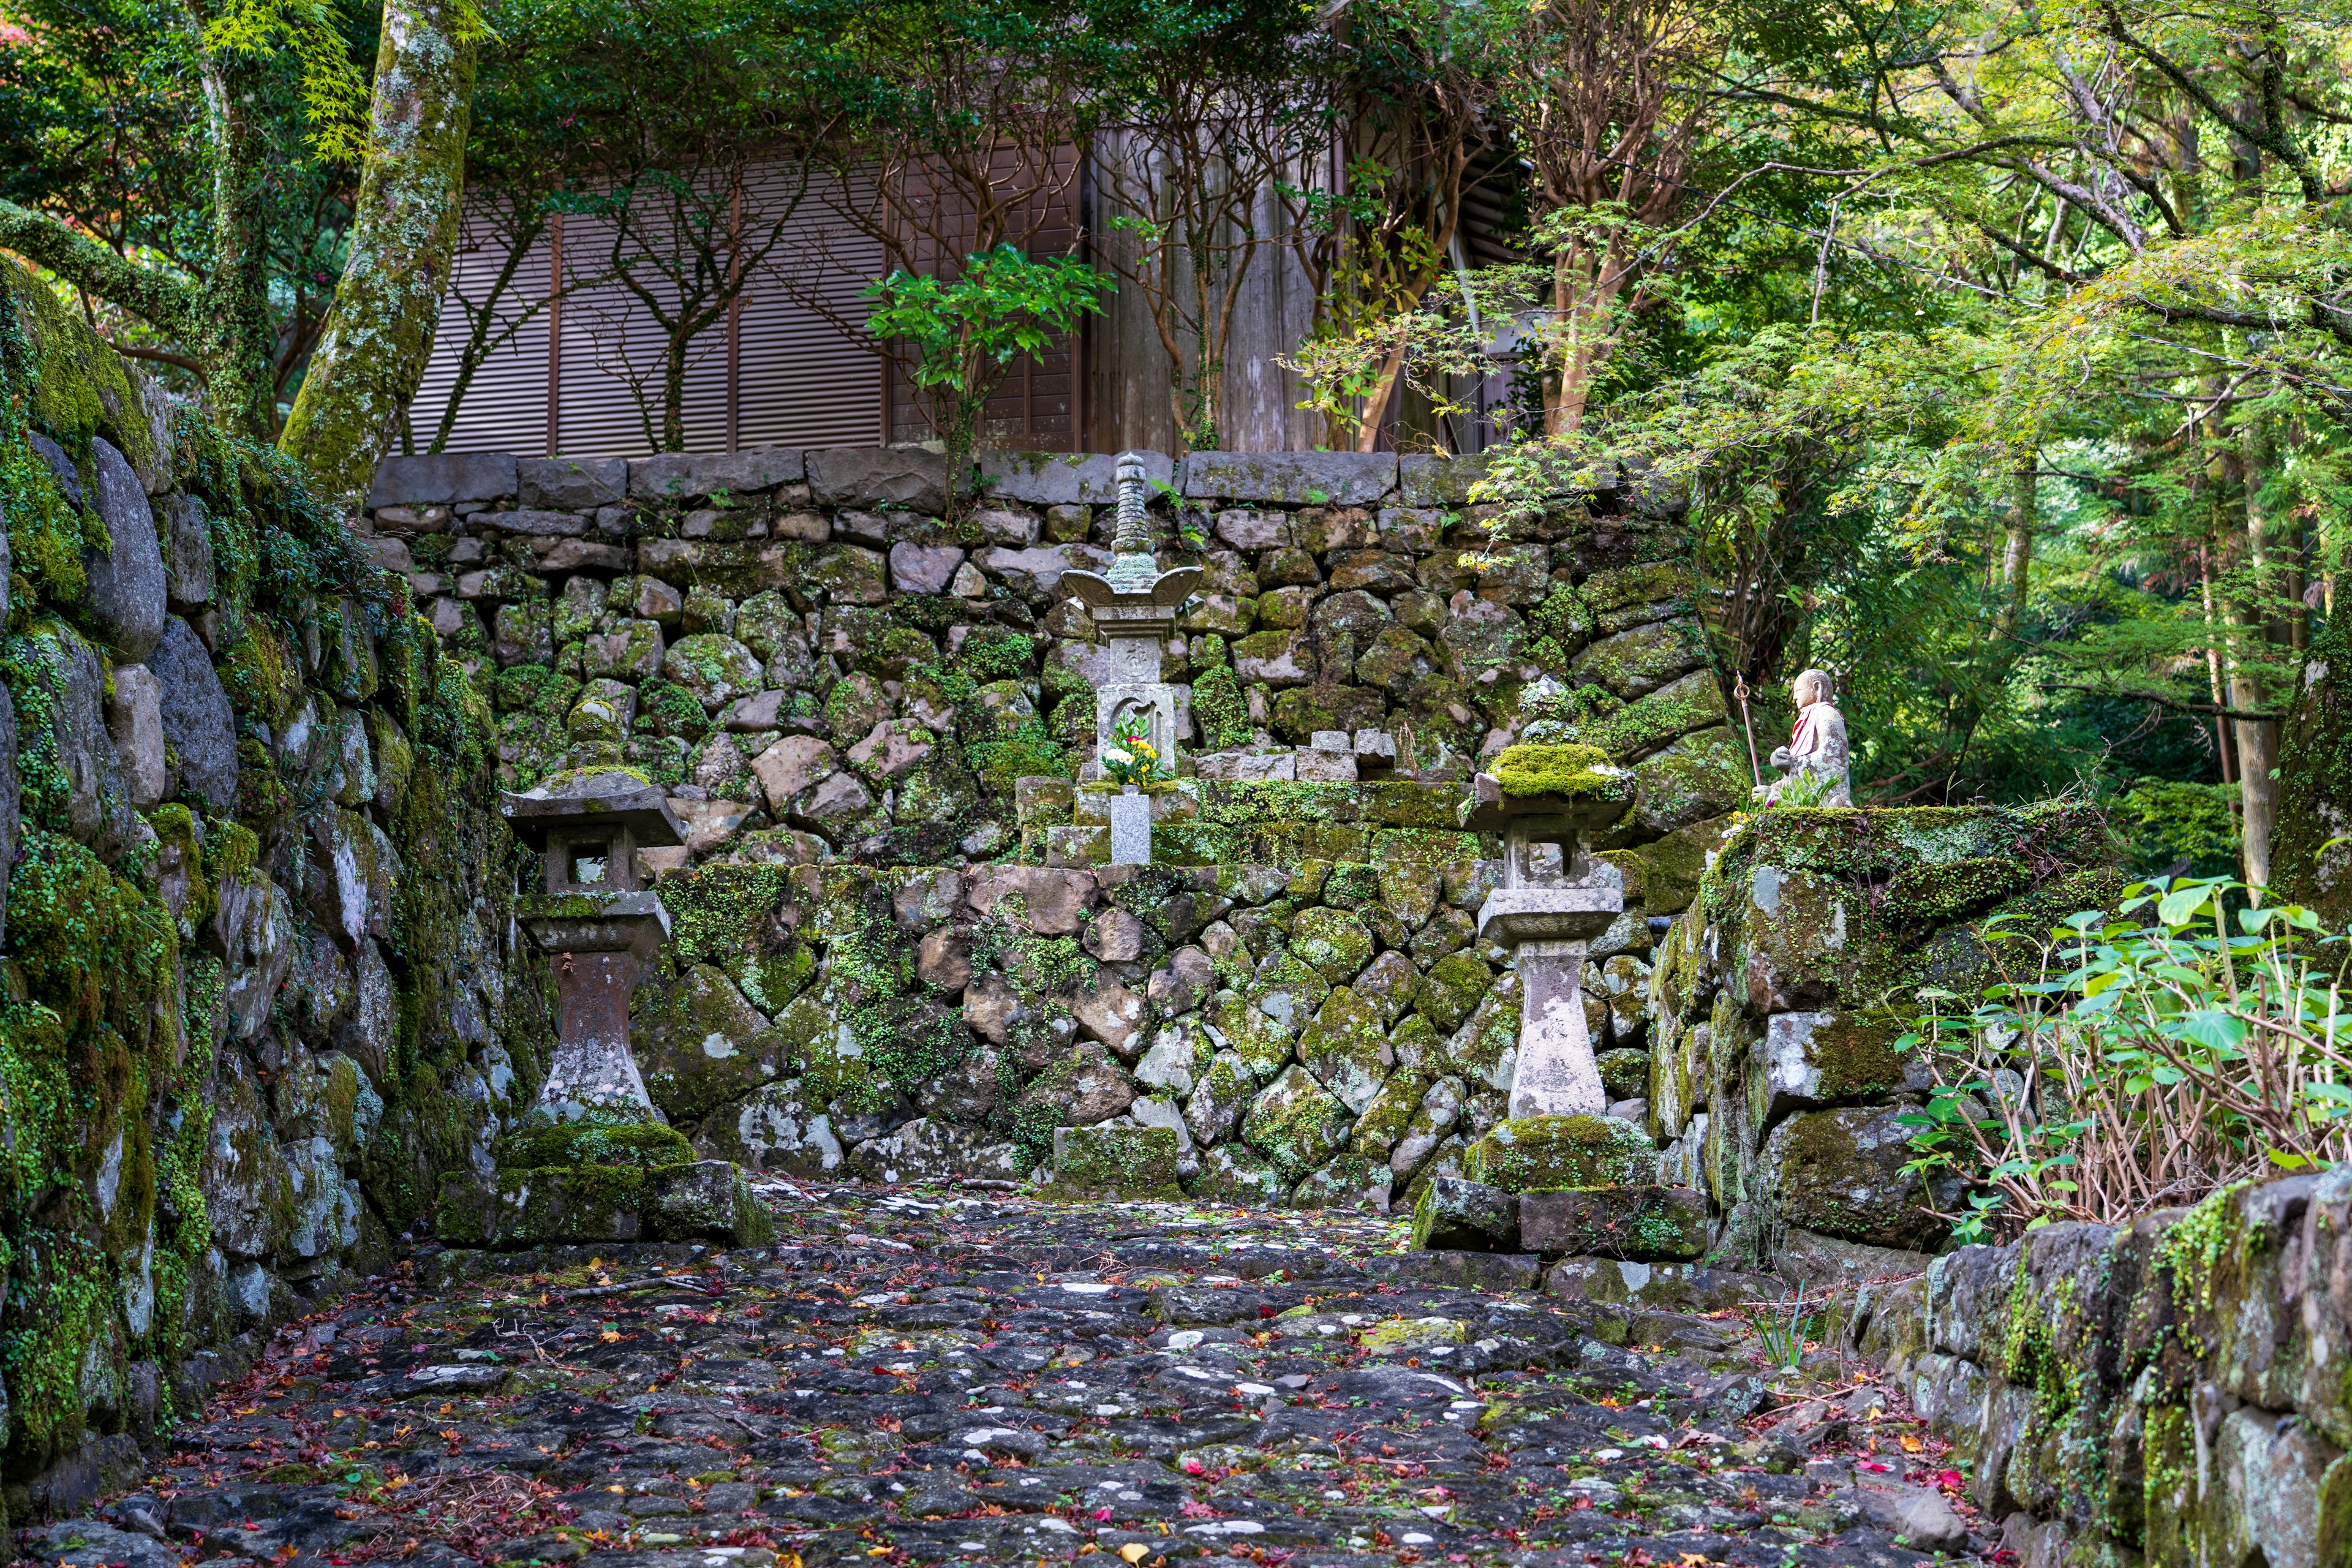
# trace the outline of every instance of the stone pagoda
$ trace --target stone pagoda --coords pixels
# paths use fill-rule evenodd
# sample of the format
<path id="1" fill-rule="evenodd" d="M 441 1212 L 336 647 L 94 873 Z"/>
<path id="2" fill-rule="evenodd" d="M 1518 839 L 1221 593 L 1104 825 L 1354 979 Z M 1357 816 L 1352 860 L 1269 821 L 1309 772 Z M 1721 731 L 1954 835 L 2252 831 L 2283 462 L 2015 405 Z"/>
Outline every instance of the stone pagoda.
<path id="1" fill-rule="evenodd" d="M 1180 610 L 1205 576 L 1201 568 L 1186 566 L 1160 572 L 1152 547 L 1146 508 L 1144 454 L 1129 451 L 1117 459 L 1118 522 L 1108 574 L 1071 570 L 1060 582 L 1087 609 L 1108 646 L 1108 679 L 1097 688 L 1097 758 L 1122 727 L 1142 719 L 1162 770 L 1174 773 L 1179 735 L 1185 723 L 1188 689 L 1161 680 L 1163 652 Z M 1151 797 L 1130 786 L 1110 801 L 1111 863 L 1149 863 Z"/>

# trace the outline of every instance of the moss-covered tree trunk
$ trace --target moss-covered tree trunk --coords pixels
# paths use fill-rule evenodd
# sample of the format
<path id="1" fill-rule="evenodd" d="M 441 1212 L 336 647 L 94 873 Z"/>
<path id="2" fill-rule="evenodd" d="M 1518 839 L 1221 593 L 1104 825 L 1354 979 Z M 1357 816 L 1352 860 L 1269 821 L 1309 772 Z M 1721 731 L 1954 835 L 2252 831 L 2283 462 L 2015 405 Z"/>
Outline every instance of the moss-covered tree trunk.
<path id="1" fill-rule="evenodd" d="M 280 440 L 280 448 L 307 466 L 322 489 L 353 505 L 363 495 L 375 466 L 391 441 L 429 358 L 458 239 L 465 160 L 480 22 L 467 0 L 392 0 L 386 5 L 373 96 L 368 148 L 350 253 L 324 331 Z"/>
<path id="2" fill-rule="evenodd" d="M 2341 931 L 2352 920 L 2352 844 L 2336 842 L 2352 833 L 2352 629 L 2338 622 L 2308 651 L 2281 735 L 2277 811 L 2271 865 L 2273 889 L 2281 898 L 2321 911 L 2329 930 Z"/>

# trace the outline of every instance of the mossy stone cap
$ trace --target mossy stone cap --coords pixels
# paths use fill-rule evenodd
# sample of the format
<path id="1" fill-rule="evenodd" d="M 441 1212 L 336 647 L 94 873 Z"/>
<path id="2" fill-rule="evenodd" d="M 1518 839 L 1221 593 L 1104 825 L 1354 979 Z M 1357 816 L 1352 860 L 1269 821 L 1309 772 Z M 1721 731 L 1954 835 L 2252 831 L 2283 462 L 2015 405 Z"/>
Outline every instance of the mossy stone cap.
<path id="1" fill-rule="evenodd" d="M 1589 744 L 1522 744 L 1507 747 L 1497 756 L 1492 771 L 1506 795 L 1516 798 L 1553 795 L 1609 801 L 1628 791 L 1629 772 L 1615 766 L 1602 749 Z"/>

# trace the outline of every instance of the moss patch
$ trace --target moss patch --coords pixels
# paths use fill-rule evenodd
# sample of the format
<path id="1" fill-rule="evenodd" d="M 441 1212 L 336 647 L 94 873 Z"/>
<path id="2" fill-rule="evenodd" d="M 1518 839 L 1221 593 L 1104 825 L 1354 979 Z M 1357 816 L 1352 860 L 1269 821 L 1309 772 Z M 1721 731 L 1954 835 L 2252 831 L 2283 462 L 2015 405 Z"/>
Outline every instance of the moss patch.
<path id="1" fill-rule="evenodd" d="M 1620 1118 L 1588 1115 L 1522 1117 L 1503 1121 L 1466 1148 L 1462 1173 L 1468 1179 L 1507 1192 L 1521 1193 L 1538 1189 L 1617 1186 L 1649 1183 L 1655 1179 L 1656 1152 L 1643 1130 Z"/>
<path id="2" fill-rule="evenodd" d="M 1612 765 L 1607 753 L 1596 746 L 1578 744 L 1522 744 L 1506 748 L 1496 759 L 1492 771 L 1507 795 L 1519 798 L 1553 795 L 1579 798 L 1610 798 L 1626 790 L 1626 774 Z"/>

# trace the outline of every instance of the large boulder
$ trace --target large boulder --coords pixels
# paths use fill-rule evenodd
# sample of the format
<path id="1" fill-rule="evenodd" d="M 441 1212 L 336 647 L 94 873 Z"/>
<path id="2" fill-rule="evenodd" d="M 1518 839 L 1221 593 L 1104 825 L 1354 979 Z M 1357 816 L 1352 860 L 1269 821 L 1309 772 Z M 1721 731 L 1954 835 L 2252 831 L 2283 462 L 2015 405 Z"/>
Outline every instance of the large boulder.
<path id="1" fill-rule="evenodd" d="M 937 1182 L 963 1177 L 1012 1181 L 1025 1175 L 1028 1166 L 1017 1144 L 992 1139 L 981 1131 L 919 1117 L 882 1136 L 859 1143 L 851 1155 L 851 1164 L 871 1181 L 891 1183 Z"/>
<path id="2" fill-rule="evenodd" d="M 697 1123 L 723 1103 L 741 1099 L 780 1077 L 792 1064 L 782 1041 L 765 1017 L 752 1008 L 722 970 L 698 963 L 666 991 L 646 996 L 634 1030 L 647 1094 L 675 1126 Z"/>
<path id="3" fill-rule="evenodd" d="M 108 725 L 121 761 L 132 806 L 143 810 L 161 803 L 168 790 L 165 740 L 161 720 L 159 681 L 144 665 L 128 665 L 114 670 L 113 691 L 108 701 Z"/>
<path id="4" fill-rule="evenodd" d="M 184 620 L 168 616 L 162 637 L 146 665 L 157 680 L 160 716 L 172 774 L 170 788 L 220 816 L 232 812 L 237 801 L 237 769 L 234 710 L 205 646 Z"/>
<path id="5" fill-rule="evenodd" d="M 167 606 L 166 574 L 152 507 L 138 475 L 122 453 L 101 437 L 90 442 L 95 489 L 85 492 L 76 465 L 58 444 L 36 433 L 30 438 L 34 450 L 50 469 L 68 502 L 93 510 L 104 523 L 109 538 L 109 549 L 85 548 L 81 558 L 87 584 L 79 608 L 81 621 L 97 638 L 127 662 L 144 659 L 163 636 Z"/>
<path id="6" fill-rule="evenodd" d="M 106 670 L 95 649 L 78 634 L 55 620 L 37 626 L 24 639 L 25 657 L 12 674 L 22 684 L 14 695 L 24 717 L 20 769 L 40 820 L 48 820 L 110 864 L 131 845 L 134 819 L 128 787 L 105 715 Z"/>
<path id="7" fill-rule="evenodd" d="M 1902 1107 L 1853 1107 L 1790 1115 L 1766 1137 L 1749 1191 L 1768 1195 L 1776 1221 L 1823 1235 L 1877 1247 L 1927 1251 L 1942 1241 L 1949 1226 L 1932 1211 L 1950 1212 L 1957 1205 L 1957 1184 L 1948 1178 L 1934 1185 L 1906 1168 L 1915 1156 L 1908 1130 L 1898 1121 Z"/>
<path id="8" fill-rule="evenodd" d="M 1688 1261 L 1703 1256 L 1708 1238 L 1708 1215 L 1704 1195 L 1690 1188 L 1637 1184 L 1603 1188 L 1527 1191 L 1518 1205 L 1520 1245 L 1529 1251 L 1551 1255 L 1603 1257 L 1638 1262 Z"/>
<path id="9" fill-rule="evenodd" d="M 1467 1250 L 1517 1251 L 1519 1245 L 1519 1198 L 1498 1188 L 1459 1177 L 1440 1175 L 1423 1187 L 1413 1213 L 1412 1234 L 1415 1247 L 1425 1250 Z"/>
<path id="10" fill-rule="evenodd" d="M 1181 1147 L 1178 1132 L 1168 1127 L 1117 1123 L 1085 1127 L 1060 1127 L 1054 1131 L 1054 1185 L 1069 1195 L 1117 1197 L 1174 1196 L 1180 1193 L 1177 1166 Z"/>
<path id="11" fill-rule="evenodd" d="M 1297 1183 L 1340 1150 L 1352 1120 L 1348 1107 L 1295 1063 L 1255 1099 L 1243 1123 L 1243 1139 L 1265 1157 L 1287 1184 Z"/>

